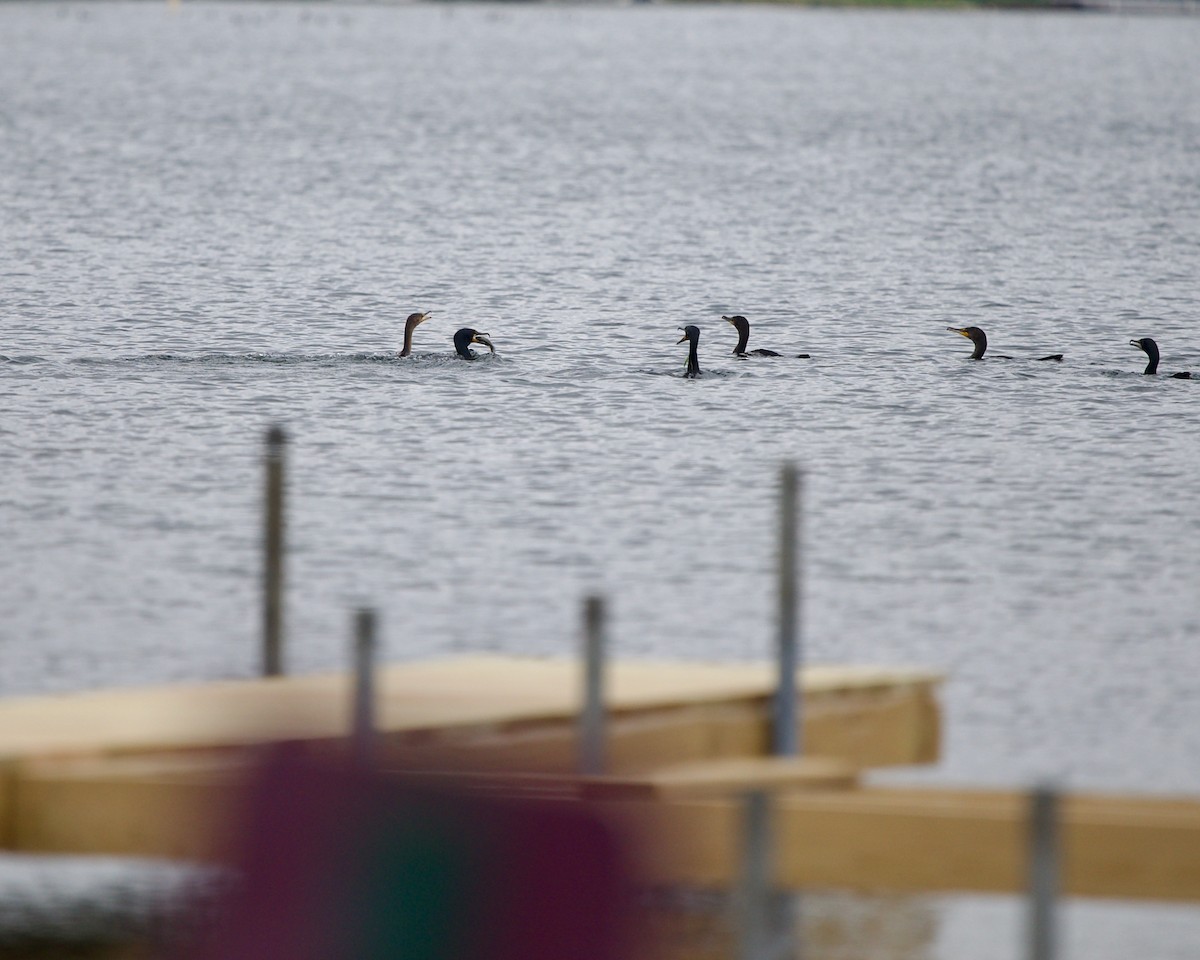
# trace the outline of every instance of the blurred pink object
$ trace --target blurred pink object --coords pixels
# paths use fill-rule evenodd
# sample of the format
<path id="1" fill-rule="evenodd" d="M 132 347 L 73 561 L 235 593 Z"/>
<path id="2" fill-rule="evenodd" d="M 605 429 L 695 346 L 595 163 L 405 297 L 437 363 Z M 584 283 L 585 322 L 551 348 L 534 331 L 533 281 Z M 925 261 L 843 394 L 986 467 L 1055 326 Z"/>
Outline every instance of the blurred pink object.
<path id="1" fill-rule="evenodd" d="M 186 954 L 195 960 L 522 960 L 622 960 L 631 956 L 632 890 L 621 846 L 613 832 L 582 803 L 504 798 L 430 786 L 390 774 L 308 759 L 300 746 L 284 746 L 273 752 L 250 792 L 243 845 L 237 859 L 242 881 L 239 889 Z"/>

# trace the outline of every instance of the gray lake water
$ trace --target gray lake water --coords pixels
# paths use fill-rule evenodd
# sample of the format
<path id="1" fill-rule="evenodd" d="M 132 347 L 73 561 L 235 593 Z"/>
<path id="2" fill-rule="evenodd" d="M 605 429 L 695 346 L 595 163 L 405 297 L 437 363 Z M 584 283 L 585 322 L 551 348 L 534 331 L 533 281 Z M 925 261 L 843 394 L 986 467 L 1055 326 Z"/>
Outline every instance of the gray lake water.
<path id="1" fill-rule="evenodd" d="M 288 669 L 308 672 L 345 663 L 352 607 L 378 607 L 389 659 L 426 658 L 467 650 L 566 655 L 576 648 L 580 596 L 599 589 L 612 600 L 614 643 L 624 656 L 760 659 L 772 644 L 776 469 L 788 457 L 805 467 L 805 645 L 814 661 L 918 664 L 947 670 L 945 754 L 935 780 L 1016 785 L 1049 776 L 1070 787 L 1200 793 L 1200 383 L 1147 377 L 1130 337 L 1155 336 L 1167 371 L 1200 367 L 1200 19 L 951 12 L 872 12 L 753 7 L 593 7 L 0 3 L 0 694 L 255 674 L 262 431 L 276 421 L 291 431 Z M 1198 956 L 1200 923 L 1192 912 L 1085 909 L 1104 915 L 1080 956 Z M 749 316 L 752 343 L 813 358 L 737 361 L 725 313 Z M 451 334 L 463 325 L 489 332 L 498 354 L 469 364 L 453 357 Z M 679 326 L 700 325 L 702 378 L 685 380 Z M 1001 359 L 969 362 L 970 344 L 946 326 L 982 325 Z M 395 359 L 406 314 L 431 309 L 411 359 Z M 983 959 L 986 937 L 969 950 L 946 934 L 941 949 Z M 1062 365 L 1026 359 L 1061 350 Z"/>

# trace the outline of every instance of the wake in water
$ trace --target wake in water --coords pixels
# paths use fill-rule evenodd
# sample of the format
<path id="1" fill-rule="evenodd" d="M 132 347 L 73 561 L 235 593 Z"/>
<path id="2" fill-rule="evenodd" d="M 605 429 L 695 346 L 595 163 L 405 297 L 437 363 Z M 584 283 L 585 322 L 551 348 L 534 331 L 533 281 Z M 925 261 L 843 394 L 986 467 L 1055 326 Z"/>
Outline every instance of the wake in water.
<path id="1" fill-rule="evenodd" d="M 669 369 L 636 368 L 632 372 L 641 375 L 659 377 L 668 377 L 676 379 L 684 379 L 705 380 L 743 377 L 747 371 L 739 370 L 705 369 L 697 374 L 690 376 L 685 371 L 681 371 L 677 366 L 673 366 Z"/>
<path id="2" fill-rule="evenodd" d="M 263 365 L 297 366 L 304 365 L 331 367 L 354 364 L 381 364 L 403 366 L 415 365 L 426 366 L 456 365 L 464 362 L 463 358 L 452 352 L 431 354 L 415 354 L 402 358 L 395 352 L 312 354 L 297 354 L 262 352 L 248 353 L 218 353 L 184 354 L 164 353 L 112 358 L 78 358 L 71 362 L 92 366 L 111 366 L 133 364 L 169 364 L 218 366 Z M 483 354 L 475 359 L 484 362 L 506 362 L 499 355 Z M 14 362 L 34 361 L 41 358 L 14 358 Z"/>

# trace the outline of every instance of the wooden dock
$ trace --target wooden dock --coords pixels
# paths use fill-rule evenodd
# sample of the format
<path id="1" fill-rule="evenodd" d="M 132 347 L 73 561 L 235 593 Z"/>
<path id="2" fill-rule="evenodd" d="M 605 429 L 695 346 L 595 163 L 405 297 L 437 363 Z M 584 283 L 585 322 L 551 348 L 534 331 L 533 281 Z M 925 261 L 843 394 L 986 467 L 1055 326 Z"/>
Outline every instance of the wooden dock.
<path id="1" fill-rule="evenodd" d="M 23 758 L 71 755 L 111 756 L 247 746 L 282 739 L 330 739 L 346 736 L 350 721 L 351 678 L 345 673 L 110 690 L 0 701 L 0 764 Z M 396 743 L 474 746 L 485 752 L 497 737 L 506 744 L 529 742 L 547 750 L 544 762 L 556 769 L 574 769 L 553 756 L 559 735 L 570 734 L 582 698 L 581 667 L 572 660 L 467 657 L 380 667 L 377 680 L 377 722 L 381 732 Z M 726 731 L 738 744 L 689 744 L 671 737 L 670 759 L 688 759 L 691 754 L 726 753 L 763 752 L 764 709 L 774 681 L 767 664 L 717 664 L 639 661 L 613 663 L 608 671 L 606 705 L 620 739 L 625 724 L 631 741 L 653 743 L 655 729 Z M 943 677 L 933 671 L 892 668 L 809 667 L 801 677 L 808 708 L 807 751 L 847 757 L 863 766 L 933 762 L 938 757 L 939 717 L 934 692 Z M 632 749 L 625 755 L 618 747 L 613 760 L 617 769 L 656 764 L 660 757 Z"/>
<path id="2" fill-rule="evenodd" d="M 335 744 L 346 737 L 351 719 L 351 680 L 345 673 L 67 694 L 0 702 L 0 846 L 25 851 L 204 856 L 210 831 L 178 826 L 200 820 L 236 779 L 246 748 L 283 739 Z M 583 688 L 580 666 L 574 661 L 469 657 L 381 667 L 377 676 L 376 715 L 384 748 L 408 762 L 508 773 L 570 775 L 578 769 L 577 717 Z M 730 766 L 767 754 L 772 673 L 766 664 L 612 663 L 607 675 L 608 769 L 614 777 L 644 776 L 646 783 L 722 778 L 749 784 L 747 771 L 731 777 Z M 926 670 L 815 667 L 804 670 L 802 684 L 806 699 L 805 747 L 810 754 L 836 758 L 844 780 L 863 767 L 934 762 L 939 752 L 940 720 L 935 694 L 941 676 Z M 765 783 L 779 783 L 791 776 L 779 768 L 765 775 Z"/>
<path id="3" fill-rule="evenodd" d="M 804 759 L 769 757 L 772 669 L 767 665 L 617 662 L 608 667 L 606 686 L 608 767 L 604 776 L 579 776 L 577 725 L 583 686 L 580 664 L 566 661 L 471 657 L 380 667 L 376 680 L 380 762 L 418 776 L 469 782 L 472 787 L 587 800 L 644 837 L 643 879 L 652 883 L 728 886 L 737 874 L 740 796 L 751 788 L 772 793 L 777 844 L 775 881 L 784 887 L 863 890 L 1018 892 L 1026 885 L 1026 797 L 1016 792 L 880 788 L 862 784 L 861 772 L 871 768 L 936 762 L 940 745 L 939 675 L 926 669 L 809 667 L 797 678 L 804 695 Z M 221 858 L 230 805 L 258 744 L 295 739 L 335 751 L 345 739 L 351 719 L 351 679 L 334 674 L 72 694 L 0 702 L 0 847 L 28 852 L 125 854 L 193 859 Z M 1063 891 L 1074 895 L 1200 901 L 1200 802 L 1190 799 L 1078 796 L 1063 800 Z"/>

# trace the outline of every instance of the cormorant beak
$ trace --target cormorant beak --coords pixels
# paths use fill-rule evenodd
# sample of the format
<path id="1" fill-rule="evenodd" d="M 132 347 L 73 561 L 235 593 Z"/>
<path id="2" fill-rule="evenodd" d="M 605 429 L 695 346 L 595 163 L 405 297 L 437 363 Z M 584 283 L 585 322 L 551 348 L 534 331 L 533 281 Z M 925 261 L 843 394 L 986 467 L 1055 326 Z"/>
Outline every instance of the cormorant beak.
<path id="1" fill-rule="evenodd" d="M 734 321 L 732 317 L 722 315 L 722 319 L 734 325 Z"/>
<path id="2" fill-rule="evenodd" d="M 1139 340 L 1130 339 L 1129 344 L 1140 349 L 1142 345 Z"/>
<path id="3" fill-rule="evenodd" d="M 685 331 L 684 335 L 683 335 L 677 343 L 677 344 L 682 343 L 688 340 L 688 336 Z"/>
<path id="4" fill-rule="evenodd" d="M 471 342 L 488 347 L 492 354 L 495 354 L 495 349 L 487 334 L 476 332 L 472 337 Z"/>
<path id="5" fill-rule="evenodd" d="M 946 327 L 947 331 L 955 332 L 969 339 L 970 335 L 965 328 L 960 328 Z"/>

